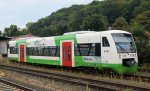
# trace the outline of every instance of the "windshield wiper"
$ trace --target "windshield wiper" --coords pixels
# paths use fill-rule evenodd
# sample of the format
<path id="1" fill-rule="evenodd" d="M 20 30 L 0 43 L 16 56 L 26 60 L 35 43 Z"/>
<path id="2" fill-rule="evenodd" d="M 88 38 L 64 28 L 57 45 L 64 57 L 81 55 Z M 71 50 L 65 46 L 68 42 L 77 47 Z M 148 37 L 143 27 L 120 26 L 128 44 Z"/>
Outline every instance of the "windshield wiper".
<path id="1" fill-rule="evenodd" d="M 123 52 L 128 54 L 128 52 L 121 46 L 117 43 L 115 44 L 120 47 L 123 51 Z"/>

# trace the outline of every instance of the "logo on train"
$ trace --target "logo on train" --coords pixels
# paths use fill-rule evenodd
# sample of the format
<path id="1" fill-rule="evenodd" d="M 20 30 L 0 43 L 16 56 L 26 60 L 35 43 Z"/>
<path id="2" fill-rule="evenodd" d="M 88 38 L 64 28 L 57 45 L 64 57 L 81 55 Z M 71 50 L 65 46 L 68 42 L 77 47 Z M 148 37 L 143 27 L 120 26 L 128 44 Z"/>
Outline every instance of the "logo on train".
<path id="1" fill-rule="evenodd" d="M 46 45 L 44 42 L 45 39 L 41 39 L 43 40 L 38 40 L 34 41 L 34 45 L 37 46 L 42 46 Z"/>

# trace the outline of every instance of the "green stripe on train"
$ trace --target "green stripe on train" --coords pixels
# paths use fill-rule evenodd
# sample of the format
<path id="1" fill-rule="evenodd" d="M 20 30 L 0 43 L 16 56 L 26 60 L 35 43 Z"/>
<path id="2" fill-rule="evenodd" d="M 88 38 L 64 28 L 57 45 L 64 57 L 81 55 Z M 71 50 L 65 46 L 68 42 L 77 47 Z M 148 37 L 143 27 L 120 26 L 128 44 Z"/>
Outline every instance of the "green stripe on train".
<path id="1" fill-rule="evenodd" d="M 18 57 L 8 57 L 9 60 L 18 61 Z"/>
<path id="2" fill-rule="evenodd" d="M 102 70 L 106 68 L 108 69 L 109 68 L 116 72 L 121 74 L 122 73 L 132 73 L 133 74 L 137 72 L 137 70 L 138 64 L 133 65 L 135 66 L 130 67 L 126 67 L 121 64 L 106 64 L 98 63 L 84 62 L 82 58 L 82 56 L 75 56 L 75 67 L 82 67 L 80 66 L 85 67 L 92 67 L 96 68 L 100 70 Z M 56 65 L 60 66 L 60 60 L 51 60 L 37 59 L 33 59 L 29 58 L 29 56 L 26 57 L 26 62 L 33 63 L 37 63 L 51 65 Z M 8 58 L 12 60 L 15 59 L 13 60 L 18 60 L 18 58 L 10 57 L 12 58 Z"/>
<path id="3" fill-rule="evenodd" d="M 58 36 L 54 37 L 54 38 L 56 46 L 60 46 L 60 40 L 74 40 L 74 44 L 77 44 L 76 35 L 75 34 L 72 34 L 68 35 Z"/>
<path id="4" fill-rule="evenodd" d="M 26 43 L 26 40 L 24 39 L 20 40 L 17 40 L 16 43 L 17 46 L 22 43 Z"/>
<path id="5" fill-rule="evenodd" d="M 33 63 L 37 63 L 51 65 L 60 65 L 60 60 L 51 60 L 39 59 L 31 59 L 31 58 L 27 56 L 26 58 L 26 62 Z"/>

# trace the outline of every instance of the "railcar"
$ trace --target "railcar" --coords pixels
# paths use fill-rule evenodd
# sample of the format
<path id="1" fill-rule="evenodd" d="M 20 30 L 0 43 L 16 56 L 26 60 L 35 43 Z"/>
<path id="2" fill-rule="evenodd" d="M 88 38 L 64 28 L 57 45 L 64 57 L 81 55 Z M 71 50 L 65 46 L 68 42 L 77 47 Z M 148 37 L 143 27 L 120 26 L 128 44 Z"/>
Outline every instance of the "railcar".
<path id="1" fill-rule="evenodd" d="M 27 39 L 22 39 L 11 41 L 9 42 L 8 57 L 11 60 L 15 60 L 21 62 L 35 63 L 42 64 L 53 65 L 71 67 L 93 67 L 98 69 L 102 71 L 102 70 L 109 69 L 120 74 L 133 74 L 137 72 L 138 62 L 136 47 L 132 36 L 131 33 L 125 31 L 119 30 L 109 30 L 107 31 L 96 32 L 92 31 L 88 31 L 70 32 L 60 36 L 46 37 Z"/>

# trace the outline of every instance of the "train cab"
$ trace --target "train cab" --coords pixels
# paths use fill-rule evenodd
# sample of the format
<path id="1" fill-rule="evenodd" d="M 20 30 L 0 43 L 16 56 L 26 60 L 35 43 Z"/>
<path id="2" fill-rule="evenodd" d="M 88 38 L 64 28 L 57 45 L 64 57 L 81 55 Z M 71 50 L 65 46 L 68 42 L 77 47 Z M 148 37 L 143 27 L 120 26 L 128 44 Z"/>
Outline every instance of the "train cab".
<path id="1" fill-rule="evenodd" d="M 108 68 L 112 68 L 115 72 L 116 71 L 120 73 L 135 73 L 137 70 L 137 63 L 138 63 L 136 47 L 131 33 L 125 31 L 117 30 L 109 30 L 111 31 L 102 32 L 101 36 L 102 46 L 101 44 L 102 49 L 101 47 L 102 51 L 101 49 L 102 55 L 102 63 L 103 67 L 108 66 L 110 67 Z"/>

